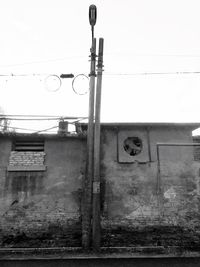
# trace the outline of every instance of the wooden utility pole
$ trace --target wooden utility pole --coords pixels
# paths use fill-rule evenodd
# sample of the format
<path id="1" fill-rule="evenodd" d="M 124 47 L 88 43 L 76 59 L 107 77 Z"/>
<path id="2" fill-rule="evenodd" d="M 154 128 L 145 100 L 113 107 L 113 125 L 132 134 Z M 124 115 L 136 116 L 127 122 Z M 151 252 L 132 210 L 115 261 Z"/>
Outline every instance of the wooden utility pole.
<path id="1" fill-rule="evenodd" d="M 96 65 L 96 40 L 94 37 L 94 26 L 96 22 L 97 10 L 95 5 L 91 5 L 89 8 L 89 19 L 92 31 L 92 41 L 91 56 L 90 79 L 89 111 L 88 125 L 87 138 L 87 155 L 86 174 L 84 182 L 83 206 L 82 211 L 82 242 L 83 248 L 88 249 L 90 248 L 91 234 L 92 236 L 92 245 L 94 250 L 98 251 L 100 248 L 100 243 L 101 237 L 100 233 L 101 228 L 100 223 L 100 130 L 101 132 L 100 125 L 101 97 L 102 76 L 103 68 L 103 48 L 104 42 L 103 38 L 99 38 L 98 66 L 97 64 L 97 78 L 96 95 L 95 94 L 95 83 L 96 71 L 95 73 Z M 95 102 L 95 95 L 97 100 Z M 95 112 L 95 118 L 93 117 Z"/>
<path id="2" fill-rule="evenodd" d="M 89 249 L 91 240 L 92 228 L 92 192 L 93 170 L 94 146 L 94 109 L 95 93 L 96 61 L 96 40 L 94 37 L 94 27 L 96 23 L 97 10 L 95 5 L 90 5 L 89 10 L 89 21 L 91 26 L 92 34 L 92 39 L 91 56 L 90 54 L 91 59 L 90 74 L 89 73 L 90 78 L 90 82 L 89 105 L 88 125 L 87 136 L 87 144 L 86 167 L 86 173 L 83 186 L 84 186 L 83 190 L 82 217 L 82 245 L 84 249 Z"/>
<path id="3" fill-rule="evenodd" d="M 87 154 L 86 173 L 84 183 L 83 203 L 82 212 L 82 244 L 83 248 L 88 249 L 90 246 L 91 235 L 91 231 L 92 225 L 91 226 L 92 212 L 92 189 L 93 171 L 93 167 L 94 145 L 94 107 L 95 85 L 95 80 L 96 72 L 95 74 L 96 62 L 96 38 L 92 39 L 91 57 L 90 78 L 90 83 L 89 106 L 88 128 L 87 133 Z"/>
<path id="4" fill-rule="evenodd" d="M 103 51 L 104 39 L 100 37 L 99 42 L 98 62 L 97 69 L 97 78 L 96 93 L 95 114 L 94 138 L 94 168 L 93 189 L 93 211 L 92 213 L 93 217 L 92 223 L 93 221 L 92 230 L 92 242 L 94 250 L 99 250 L 100 248 L 101 233 L 100 218 L 100 141 L 101 127 L 100 123 L 101 101 L 101 91 L 102 83 L 103 61 Z"/>

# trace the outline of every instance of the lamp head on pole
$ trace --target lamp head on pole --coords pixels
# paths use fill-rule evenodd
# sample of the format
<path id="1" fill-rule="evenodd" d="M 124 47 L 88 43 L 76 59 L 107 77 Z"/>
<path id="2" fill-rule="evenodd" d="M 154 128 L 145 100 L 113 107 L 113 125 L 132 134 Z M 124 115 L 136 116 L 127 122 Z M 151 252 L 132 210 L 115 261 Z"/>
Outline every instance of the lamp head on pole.
<path id="1" fill-rule="evenodd" d="M 89 21 L 91 26 L 94 26 L 96 24 L 97 14 L 97 9 L 95 5 L 90 5 L 89 10 Z"/>
<path id="2" fill-rule="evenodd" d="M 89 21 L 91 26 L 92 32 L 92 41 L 94 37 L 94 25 L 96 24 L 97 14 L 97 9 L 95 5 L 90 5 L 89 8 Z"/>

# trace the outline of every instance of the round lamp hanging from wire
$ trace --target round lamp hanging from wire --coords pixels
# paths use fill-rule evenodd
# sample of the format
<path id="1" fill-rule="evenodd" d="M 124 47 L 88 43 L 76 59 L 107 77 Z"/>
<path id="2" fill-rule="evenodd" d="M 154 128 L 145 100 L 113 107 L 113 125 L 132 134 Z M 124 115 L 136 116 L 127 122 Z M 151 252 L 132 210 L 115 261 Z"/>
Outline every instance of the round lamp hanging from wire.
<path id="1" fill-rule="evenodd" d="M 74 92 L 79 95 L 84 95 L 88 93 L 89 91 L 89 80 L 88 76 L 87 76 L 84 74 L 80 74 L 76 76 L 75 77 L 72 82 L 72 87 Z"/>
<path id="2" fill-rule="evenodd" d="M 55 92 L 59 90 L 62 84 L 61 80 L 59 76 L 52 74 L 54 75 L 50 75 L 45 78 L 44 82 L 46 90 L 50 92 Z"/>

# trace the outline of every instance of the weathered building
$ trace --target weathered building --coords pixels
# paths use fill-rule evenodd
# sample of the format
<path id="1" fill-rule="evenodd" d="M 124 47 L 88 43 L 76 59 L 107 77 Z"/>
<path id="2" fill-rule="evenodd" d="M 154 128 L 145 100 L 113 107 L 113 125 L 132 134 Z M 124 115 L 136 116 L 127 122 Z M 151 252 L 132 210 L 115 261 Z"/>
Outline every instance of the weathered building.
<path id="1" fill-rule="evenodd" d="M 200 179 L 199 175 L 200 163 L 194 157 L 192 130 L 198 128 L 199 124 L 182 124 L 146 123 L 118 124 L 102 124 L 101 133 L 101 247 L 154 247 L 163 246 L 198 247 L 200 243 Z M 82 201 L 83 183 L 85 175 L 86 153 L 86 125 L 79 125 L 78 129 L 83 131 L 75 135 L 67 134 L 54 135 L 2 134 L 0 138 L 0 198 L 0 247 L 81 247 L 81 234 Z"/>
<path id="2" fill-rule="evenodd" d="M 200 195 L 199 186 L 200 179 L 199 174 L 200 163 L 194 160 L 194 156 L 192 132 L 198 125 L 186 124 L 139 124 L 130 124 L 108 125 L 103 127 L 102 144 L 102 164 L 101 168 L 102 184 L 102 227 L 103 231 L 102 246 L 186 246 L 198 246 L 200 241 L 199 228 Z"/>
<path id="3" fill-rule="evenodd" d="M 1 175 L 0 184 L 0 194 L 1 198 L 0 205 L 0 246 L 27 247 L 77 246 L 81 246 L 81 200 L 82 178 L 84 173 L 85 159 L 85 138 L 73 136 L 51 135 L 8 134 L 0 136 L 0 171 Z"/>

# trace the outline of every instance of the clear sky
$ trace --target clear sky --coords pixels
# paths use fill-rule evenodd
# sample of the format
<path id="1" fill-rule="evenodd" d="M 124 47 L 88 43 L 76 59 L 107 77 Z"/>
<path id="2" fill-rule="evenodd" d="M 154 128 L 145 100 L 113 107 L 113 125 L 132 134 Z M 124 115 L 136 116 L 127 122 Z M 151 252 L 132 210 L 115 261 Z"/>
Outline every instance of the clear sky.
<path id="1" fill-rule="evenodd" d="M 49 74 L 73 73 L 77 75 L 82 73 L 88 75 L 90 67 L 89 57 L 91 42 L 91 32 L 88 17 L 89 4 L 97 5 L 97 22 L 95 28 L 95 38 L 103 37 L 105 42 L 104 53 L 104 72 L 102 88 L 102 121 L 139 122 L 200 122 L 200 107 L 199 103 L 200 89 L 200 74 L 196 73 L 200 71 L 200 0 L 96 0 L 92 1 L 84 0 L 2 0 L 0 11 L 0 75 L 13 75 L 0 77 L 0 105 L 3 109 L 5 114 L 34 114 L 68 116 L 88 116 L 88 95 L 82 96 L 75 95 L 71 86 L 72 79 L 62 80 L 62 85 L 58 91 L 50 92 L 46 89 L 44 81 Z M 33 74 L 43 74 L 39 76 L 30 76 Z M 185 74 L 179 72 L 195 72 Z M 29 76 L 14 76 L 22 74 Z"/>

